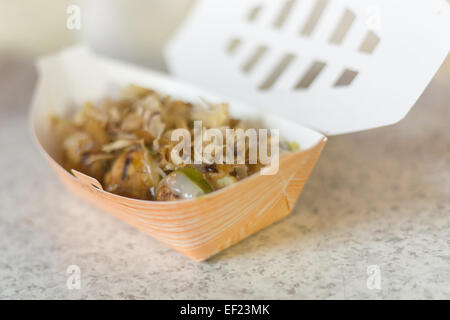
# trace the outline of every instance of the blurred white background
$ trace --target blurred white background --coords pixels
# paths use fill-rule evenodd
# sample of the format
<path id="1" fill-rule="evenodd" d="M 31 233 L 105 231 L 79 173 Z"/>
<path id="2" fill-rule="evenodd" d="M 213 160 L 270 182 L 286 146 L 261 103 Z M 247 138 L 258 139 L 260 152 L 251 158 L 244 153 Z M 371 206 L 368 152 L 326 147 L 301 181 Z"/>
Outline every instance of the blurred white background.
<path id="1" fill-rule="evenodd" d="M 23 58 L 32 58 L 37 55 L 57 50 L 79 41 L 88 42 L 96 51 L 158 69 L 165 69 L 161 51 L 164 44 L 188 11 L 194 0 L 135 0 L 131 1 L 123 0 L 33 0 L 0 0 L 0 55 L 5 55 Z M 81 12 L 81 30 L 70 30 L 65 26 L 69 15 L 66 9 L 71 5 L 79 5 Z"/>

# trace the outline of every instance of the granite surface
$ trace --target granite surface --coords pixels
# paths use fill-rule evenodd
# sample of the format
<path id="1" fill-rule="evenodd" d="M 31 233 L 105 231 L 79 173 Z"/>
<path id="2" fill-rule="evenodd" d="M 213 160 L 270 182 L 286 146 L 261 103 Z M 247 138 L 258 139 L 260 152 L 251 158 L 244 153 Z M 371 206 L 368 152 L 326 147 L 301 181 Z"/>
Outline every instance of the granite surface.
<path id="1" fill-rule="evenodd" d="M 0 169 L 0 298 L 64 299 L 149 299 L 258 298 L 306 299 L 310 298 L 347 299 L 450 298 L 450 58 L 444 65 L 408 116 L 397 125 L 359 133 L 330 138 L 292 214 L 274 225 L 254 235 L 204 263 L 196 263 L 106 213 L 95 209 L 69 194 L 62 186 L 33 145 L 27 125 L 27 109 L 36 76 L 31 65 L 0 58 Z M 67 267 L 75 264 L 81 269 L 81 289 L 68 290 L 67 283 Z M 378 275 L 380 280 L 378 290 L 375 279 Z"/>

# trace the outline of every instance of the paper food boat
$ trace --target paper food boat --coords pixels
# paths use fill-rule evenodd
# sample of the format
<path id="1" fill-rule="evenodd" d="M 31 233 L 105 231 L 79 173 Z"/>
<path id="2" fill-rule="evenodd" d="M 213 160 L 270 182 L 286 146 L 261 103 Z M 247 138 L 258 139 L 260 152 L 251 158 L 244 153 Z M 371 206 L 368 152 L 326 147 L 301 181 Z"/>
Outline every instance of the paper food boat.
<path id="1" fill-rule="evenodd" d="M 39 76 L 30 114 L 31 126 L 40 150 L 68 189 L 100 208 L 111 213 L 193 259 L 199 261 L 206 259 L 290 213 L 326 141 L 326 135 L 363 130 L 397 122 L 407 113 L 439 67 L 450 49 L 448 34 L 450 27 L 449 5 L 444 0 L 424 1 L 409 1 L 402 6 L 396 1 L 371 1 L 370 9 L 360 1 L 305 0 L 205 1 L 199 2 L 167 47 L 165 53 L 169 67 L 176 78 L 96 55 L 83 47 L 71 48 L 38 61 Z M 246 119 L 259 119 L 265 127 L 280 129 L 280 136 L 300 142 L 301 151 L 281 156 L 277 175 L 254 175 L 226 188 L 192 200 L 164 202 L 136 200 L 105 192 L 98 181 L 79 172 L 68 173 L 59 164 L 60 152 L 50 129 L 50 113 L 64 115 L 69 108 L 80 106 L 87 100 L 95 101 L 107 96 L 117 88 L 134 83 L 190 101 L 197 101 L 199 97 L 215 102 L 229 101 L 231 115 Z"/>

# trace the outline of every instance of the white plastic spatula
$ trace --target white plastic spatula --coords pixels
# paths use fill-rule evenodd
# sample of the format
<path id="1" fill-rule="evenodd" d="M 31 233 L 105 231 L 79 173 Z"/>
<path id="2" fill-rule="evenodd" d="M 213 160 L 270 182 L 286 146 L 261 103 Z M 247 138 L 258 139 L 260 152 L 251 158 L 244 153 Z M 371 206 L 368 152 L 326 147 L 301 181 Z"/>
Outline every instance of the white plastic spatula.
<path id="1" fill-rule="evenodd" d="M 248 103 L 265 111 L 275 113 L 330 135 L 352 132 L 395 123 L 406 115 L 435 73 L 450 50 L 450 4 L 445 0 L 370 0 L 230 0 L 224 1 L 200 0 L 166 47 L 165 56 L 170 70 L 174 75 Z"/>

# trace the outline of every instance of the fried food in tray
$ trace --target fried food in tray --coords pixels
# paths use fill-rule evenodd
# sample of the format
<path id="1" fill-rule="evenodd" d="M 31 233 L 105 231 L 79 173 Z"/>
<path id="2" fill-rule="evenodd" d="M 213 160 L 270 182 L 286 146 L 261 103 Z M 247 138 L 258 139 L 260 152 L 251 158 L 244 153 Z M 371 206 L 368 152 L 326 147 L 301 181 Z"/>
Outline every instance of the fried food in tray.
<path id="1" fill-rule="evenodd" d="M 63 151 L 62 165 L 67 170 L 75 169 L 98 180 L 106 191 L 136 199 L 166 201 L 195 198 L 235 183 L 257 172 L 264 166 L 259 160 L 252 164 L 248 161 L 249 143 L 245 143 L 245 162 L 240 164 L 228 164 L 206 163 L 194 164 L 178 163 L 172 160 L 171 151 L 179 141 L 171 141 L 172 132 L 177 129 L 186 129 L 194 140 L 194 121 L 200 121 L 204 129 L 214 128 L 223 131 L 225 136 L 225 129 L 241 129 L 245 130 L 249 127 L 241 120 L 230 117 L 227 103 L 195 105 L 191 103 L 175 99 L 152 90 L 133 85 L 124 88 L 119 99 L 104 99 L 96 105 L 87 101 L 83 107 L 70 117 L 64 118 L 54 116 L 52 119 L 53 131 L 58 140 Z M 295 143 L 283 141 L 279 144 L 281 151 L 293 151 L 300 147 Z M 269 146 L 271 137 L 267 136 L 267 143 Z M 221 151 L 226 154 L 226 145 Z"/>

